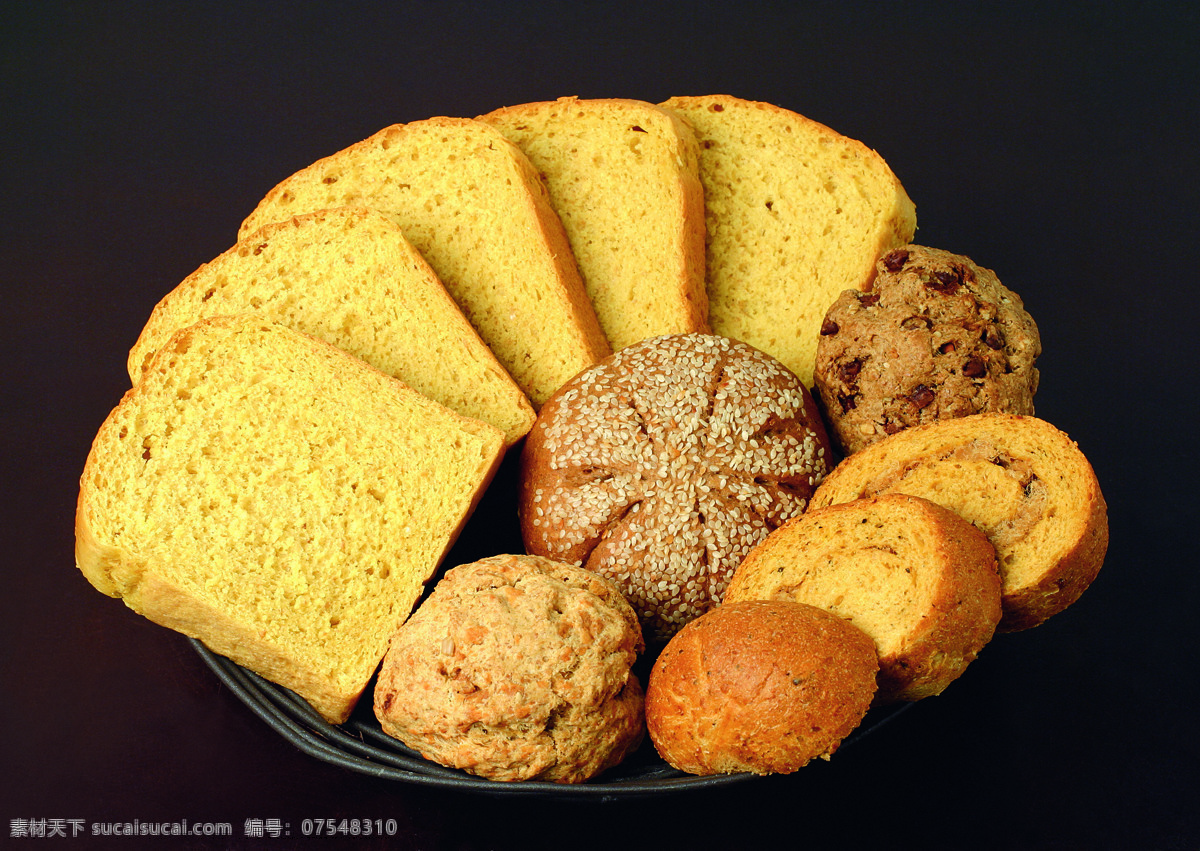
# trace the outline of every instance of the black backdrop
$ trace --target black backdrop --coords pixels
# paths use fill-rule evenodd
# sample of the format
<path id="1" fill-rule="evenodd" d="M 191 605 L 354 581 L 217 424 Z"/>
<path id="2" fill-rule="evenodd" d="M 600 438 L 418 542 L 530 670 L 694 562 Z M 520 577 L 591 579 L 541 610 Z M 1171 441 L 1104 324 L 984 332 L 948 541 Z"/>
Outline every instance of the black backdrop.
<path id="1" fill-rule="evenodd" d="M 1200 738 L 1197 734 L 1196 569 L 1197 293 L 1193 258 L 1197 229 L 1197 7 L 1191 4 L 1035 4 L 488 2 L 92 3 L 45 0 L 0 8 L 3 349 L 3 460 L 0 833 L 8 841 L 27 820 L 231 822 L 235 837 L 194 847 L 343 847 L 343 841 L 300 837 L 301 819 L 396 819 L 395 848 L 753 847 L 782 828 L 790 848 L 1200 848 Z M 1037 629 L 996 639 L 960 681 L 826 764 L 720 789 L 615 801 L 496 797 L 378 781 L 312 760 L 278 738 L 221 686 L 183 638 L 152 625 L 90 588 L 72 564 L 72 514 L 79 473 L 93 433 L 127 385 L 123 358 L 154 303 L 194 268 L 231 246 L 239 222 L 278 179 L 387 125 L 437 115 L 476 115 L 501 105 L 568 95 L 662 98 L 718 91 L 783 104 L 881 151 L 918 204 L 919 242 L 969 255 L 1022 295 L 1046 343 L 1037 413 L 1071 434 L 1094 463 L 1109 502 L 1113 541 L 1101 576 L 1076 606 Z M 244 837 L 246 819 L 279 819 L 291 837 Z M 97 841 L 106 847 L 193 847 L 191 839 Z M 87 848 L 82 835 L 72 840 L 22 840 Z"/>

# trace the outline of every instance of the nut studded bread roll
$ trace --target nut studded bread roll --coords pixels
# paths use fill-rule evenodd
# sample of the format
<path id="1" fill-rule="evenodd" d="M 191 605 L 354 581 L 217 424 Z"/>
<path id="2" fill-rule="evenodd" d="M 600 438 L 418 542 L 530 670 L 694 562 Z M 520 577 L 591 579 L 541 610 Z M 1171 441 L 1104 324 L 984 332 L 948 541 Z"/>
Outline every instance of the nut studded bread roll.
<path id="1" fill-rule="evenodd" d="M 1002 585 L 1000 631 L 1015 631 L 1036 626 L 1076 601 L 1101 569 L 1108 544 L 1107 507 L 1093 469 L 1075 443 L 1051 424 L 1033 417 L 987 413 L 915 426 L 871 445 L 843 461 L 817 490 L 810 507 L 817 508 L 893 491 L 925 497 L 954 511 L 983 530 L 997 551 Z"/>
<path id="2" fill-rule="evenodd" d="M 162 625 L 199 639 L 215 651 L 298 693 L 331 722 L 345 721 L 386 651 L 389 638 L 408 613 L 492 476 L 503 450 L 503 435 L 492 426 L 456 414 L 328 344 L 254 316 L 207 319 L 174 334 L 98 431 L 82 474 L 76 518 L 76 565 L 96 588 Z"/>
<path id="3" fill-rule="evenodd" d="M 846 290 L 829 309 L 821 326 L 814 378 L 834 438 L 847 455 L 889 434 L 918 423 L 985 412 L 1032 415 L 1039 376 L 1035 363 L 1042 350 L 1038 329 L 1019 297 L 1000 282 L 994 273 L 973 263 L 968 257 L 911 244 L 888 253 L 878 263 L 878 273 L 869 292 Z"/>
<path id="4" fill-rule="evenodd" d="M 876 651 L 871 638 L 850 623 L 823 610 L 788 600 L 729 602 L 682 627 L 655 661 L 647 684 L 646 719 L 649 735 L 660 755 L 676 769 L 699 775 L 745 772 L 763 774 L 794 772 L 816 757 L 828 758 L 859 724 L 869 708 L 876 688 Z"/>
<path id="5" fill-rule="evenodd" d="M 430 596 L 396 634 L 381 669 L 374 697 L 375 711 L 383 730 L 432 760 L 494 780 L 538 780 L 570 783 L 584 781 L 621 761 L 643 739 L 643 690 L 631 667 L 643 644 L 635 615 L 613 584 L 587 571 L 552 560 L 522 555 L 500 555 L 448 570 Z"/>
<path id="6" fill-rule="evenodd" d="M 408 240 L 417 247 L 488 346 L 537 407 L 569 377 L 611 352 L 585 291 L 561 223 L 551 207 L 539 175 L 519 149 L 487 123 L 467 119 L 433 118 L 387 128 L 298 172 L 272 189 L 242 225 L 241 238 L 266 224 L 308 211 L 350 205 L 376 208 L 397 223 Z"/>
<path id="7" fill-rule="evenodd" d="M 776 357 L 811 387 L 818 332 L 826 310 L 843 289 L 866 289 L 873 278 L 877 257 L 911 240 L 916 226 L 915 207 L 883 159 L 864 145 L 784 108 L 723 95 L 672 98 L 661 105 L 681 115 L 691 125 L 700 143 L 700 168 L 705 197 L 707 228 L 707 287 L 712 331 L 752 345 Z"/>
<path id="8" fill-rule="evenodd" d="M 828 442 L 813 401 L 804 386 L 775 359 L 744 344 L 711 335 L 690 334 L 652 338 L 627 347 L 568 382 L 541 411 L 523 450 L 519 507 L 522 535 L 528 552 L 579 564 L 615 581 L 637 611 L 648 639 L 663 640 L 720 601 L 730 576 L 747 552 L 773 529 L 802 512 L 827 468 Z"/>
<path id="9" fill-rule="evenodd" d="M 264 226 L 209 263 L 200 267 L 157 304 L 129 357 L 129 374 L 136 384 L 155 353 L 174 331 L 210 316 L 251 312 L 334 344 L 458 413 L 491 423 L 503 431 L 510 446 L 530 429 L 535 415 L 531 404 L 467 321 L 420 254 L 406 240 L 398 227 L 383 215 L 367 208 L 341 208 L 298 215 L 284 222 Z"/>
<path id="10" fill-rule="evenodd" d="M 940 693 L 965 670 L 994 634 L 1001 615 L 1000 586 L 995 551 L 982 532 L 950 510 L 922 498 L 896 493 L 810 510 L 776 530 L 747 556 L 735 573 L 724 598 L 724 604 L 757 599 L 783 599 L 816 606 L 846 619 L 875 640 L 880 665 L 876 702 L 912 701 Z"/>
<path id="11" fill-rule="evenodd" d="M 707 299 L 704 282 L 704 195 L 698 174 L 698 148 L 691 130 L 674 114 L 636 99 L 562 99 L 508 107 L 480 116 L 521 148 L 544 178 L 554 208 L 560 216 L 600 323 L 614 350 L 652 336 L 707 331 Z"/>

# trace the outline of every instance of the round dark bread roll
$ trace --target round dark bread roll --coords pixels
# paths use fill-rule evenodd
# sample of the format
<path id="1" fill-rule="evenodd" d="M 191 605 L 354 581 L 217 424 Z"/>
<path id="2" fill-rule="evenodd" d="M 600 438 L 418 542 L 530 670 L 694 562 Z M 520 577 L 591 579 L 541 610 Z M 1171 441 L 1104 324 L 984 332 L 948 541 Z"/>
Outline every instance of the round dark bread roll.
<path id="1" fill-rule="evenodd" d="M 647 639 L 665 641 L 681 626 L 719 603 L 731 574 L 745 555 L 772 530 L 803 511 L 828 468 L 829 442 L 813 400 L 798 378 L 777 360 L 749 346 L 719 336 L 690 334 L 651 338 L 625 348 L 569 380 L 542 408 L 523 450 L 519 512 L 526 551 L 583 566 L 616 582 L 639 616 Z"/>
<path id="2" fill-rule="evenodd" d="M 877 264 L 877 275 L 869 291 L 845 290 L 825 314 L 817 347 L 814 382 L 835 440 L 848 455 L 890 434 L 918 424 L 984 412 L 1004 412 L 1031 416 L 1040 374 L 1034 365 L 1042 350 L 1038 329 L 1018 296 L 1001 283 L 993 272 L 960 255 L 914 244 L 889 252 Z"/>
<path id="3" fill-rule="evenodd" d="M 874 640 L 852 624 L 822 609 L 792 601 L 774 600 L 726 603 L 684 626 L 662 650 L 649 675 L 646 697 L 646 720 L 649 737 L 664 760 L 679 770 L 698 775 L 744 772 L 763 774 L 794 772 L 816 757 L 828 758 L 861 722 L 871 704 L 876 688 L 877 660 Z"/>
<path id="4" fill-rule="evenodd" d="M 539 780 L 569 783 L 584 781 L 619 763 L 644 739 L 643 690 L 631 667 L 644 646 L 636 616 L 612 583 L 580 568 L 531 555 L 500 555 L 450 569 L 395 636 L 382 664 L 374 694 L 374 710 L 384 732 L 395 737 L 430 760 L 494 780 Z"/>

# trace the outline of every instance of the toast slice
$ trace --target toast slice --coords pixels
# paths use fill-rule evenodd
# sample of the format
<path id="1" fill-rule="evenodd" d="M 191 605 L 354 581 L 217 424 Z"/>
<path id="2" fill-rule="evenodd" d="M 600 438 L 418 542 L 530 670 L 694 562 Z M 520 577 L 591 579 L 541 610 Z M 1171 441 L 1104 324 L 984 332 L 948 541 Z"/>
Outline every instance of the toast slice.
<path id="1" fill-rule="evenodd" d="M 708 331 L 704 277 L 704 209 L 696 140 L 688 126 L 674 114 L 649 103 L 628 99 L 583 99 L 570 97 L 503 108 L 479 117 L 500 130 L 526 154 L 546 183 L 551 203 L 562 221 L 589 296 L 605 334 L 615 350 L 652 336 Z"/>
<path id="2" fill-rule="evenodd" d="M 128 357 L 131 381 L 139 383 L 154 354 L 175 331 L 206 318 L 223 314 L 253 313 L 334 344 L 458 413 L 493 424 L 505 433 L 507 446 L 518 442 L 532 426 L 535 415 L 531 403 L 471 326 L 424 259 L 391 220 L 372 209 L 344 207 L 298 215 L 283 222 L 264 226 L 191 274 L 157 304 Z"/>
<path id="3" fill-rule="evenodd" d="M 866 146 L 785 108 L 723 95 L 672 98 L 662 104 L 686 119 L 700 143 L 700 169 L 705 195 L 707 242 L 706 270 L 710 325 L 715 333 L 744 341 L 780 359 L 811 389 L 820 323 L 827 309 L 844 289 L 867 289 L 873 279 L 877 257 L 912 240 L 916 225 L 915 206 L 882 158 Z"/>
<path id="4" fill-rule="evenodd" d="M 1002 586 L 1002 617 L 998 631 L 1009 632 L 1034 627 L 1075 602 L 1096 577 L 1103 564 L 1109 537 L 1106 503 L 1092 467 L 1077 445 L 1064 433 L 1043 420 L 1030 416 L 984 413 L 918 425 L 889 436 L 849 456 L 820 484 L 809 505 L 811 509 L 892 492 L 924 497 L 956 512 L 982 530 L 997 550 Z"/>
<path id="5" fill-rule="evenodd" d="M 370 206 L 391 218 L 426 259 L 467 318 L 537 408 L 566 380 L 611 352 L 586 293 L 560 220 L 554 212 L 539 175 L 521 151 L 488 123 L 467 119 L 439 117 L 389 127 L 292 175 L 272 189 L 242 224 L 240 238 L 266 224 L 285 220 L 298 213 L 340 206 Z"/>
<path id="6" fill-rule="evenodd" d="M 299 694 L 333 724 L 346 720 L 386 652 L 389 637 L 405 619 L 490 481 L 503 453 L 503 434 L 491 425 L 460 416 L 327 343 L 255 316 L 225 316 L 205 320 L 175 333 L 100 427 L 81 477 L 75 525 L 77 566 L 95 587 L 162 625 L 199 639 L 214 651 Z"/>

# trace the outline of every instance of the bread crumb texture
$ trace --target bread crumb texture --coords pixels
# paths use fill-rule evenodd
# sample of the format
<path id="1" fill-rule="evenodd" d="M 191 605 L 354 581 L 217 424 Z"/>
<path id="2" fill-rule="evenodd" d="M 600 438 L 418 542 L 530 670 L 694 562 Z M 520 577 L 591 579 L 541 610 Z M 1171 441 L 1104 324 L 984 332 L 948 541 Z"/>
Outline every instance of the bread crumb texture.
<path id="1" fill-rule="evenodd" d="M 757 774 L 792 773 L 816 758 L 828 758 L 864 718 L 876 689 L 877 660 L 873 640 L 855 626 L 822 609 L 787 600 L 728 603 L 687 624 L 671 639 L 654 664 L 647 685 L 646 718 L 649 735 L 660 755 L 675 768 L 697 775 L 749 772 Z"/>
<path id="2" fill-rule="evenodd" d="M 522 532 L 528 552 L 576 563 L 614 580 L 636 610 L 649 639 L 663 640 L 720 601 L 733 570 L 751 548 L 782 523 L 801 513 L 827 470 L 828 442 L 812 399 L 801 383 L 779 361 L 746 345 L 717 336 L 691 334 L 653 338 L 630 346 L 572 380 L 544 407 L 526 442 L 522 461 L 520 511 Z"/>
<path id="3" fill-rule="evenodd" d="M 158 303 L 129 356 L 129 376 L 137 384 L 153 355 L 172 333 L 205 317 L 249 312 L 328 341 L 459 413 L 489 422 L 503 430 L 511 446 L 531 428 L 535 414 L 529 401 L 464 316 L 426 261 L 391 220 L 369 208 L 344 207 L 299 215 L 252 232 L 231 249 L 196 270 Z"/>
<path id="4" fill-rule="evenodd" d="M 587 290 L 602 327 L 615 350 L 656 335 L 707 331 L 707 298 L 704 279 L 704 199 L 699 177 L 698 146 L 692 131 L 677 115 L 649 103 L 628 99 L 562 99 L 507 107 L 480 117 L 498 128 L 525 153 L 544 180 L 553 206 L 563 223 Z"/>
<path id="5" fill-rule="evenodd" d="M 878 257 L 911 241 L 916 228 L 915 207 L 891 169 L 875 151 L 812 120 L 777 106 L 724 95 L 671 98 L 662 105 L 682 116 L 692 128 L 700 144 L 700 170 L 706 205 L 706 277 L 711 331 L 749 343 L 779 359 L 811 388 L 818 332 L 825 311 L 843 290 L 869 287 Z"/>
<path id="6" fill-rule="evenodd" d="M 206 319 L 173 335 L 100 429 L 85 465 L 77 515 L 77 563 L 93 585 L 157 622 L 202 640 L 215 651 L 299 693 L 331 720 L 344 721 L 386 650 L 388 637 L 405 618 L 494 471 L 504 448 L 500 430 L 455 414 L 328 344 L 254 316 Z"/>
<path id="7" fill-rule="evenodd" d="M 570 377 L 612 351 L 588 299 L 562 225 L 553 210 L 541 178 L 525 156 L 495 128 L 478 120 L 440 117 L 391 126 L 290 176 L 269 192 L 241 226 L 242 238 L 264 225 L 315 210 L 344 206 L 371 207 L 390 217 L 425 258 L 468 319 L 536 407 Z"/>
<path id="8" fill-rule="evenodd" d="M 623 760 L 644 738 L 643 689 L 630 668 L 644 645 L 636 617 L 613 583 L 580 568 L 537 556 L 501 555 L 449 569 L 431 594 L 393 638 L 374 693 L 374 709 L 384 731 L 436 762 L 493 780 L 538 780 L 569 783 L 585 781 Z"/>

